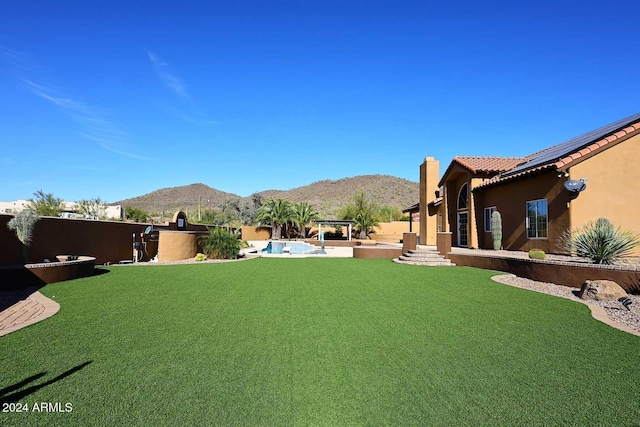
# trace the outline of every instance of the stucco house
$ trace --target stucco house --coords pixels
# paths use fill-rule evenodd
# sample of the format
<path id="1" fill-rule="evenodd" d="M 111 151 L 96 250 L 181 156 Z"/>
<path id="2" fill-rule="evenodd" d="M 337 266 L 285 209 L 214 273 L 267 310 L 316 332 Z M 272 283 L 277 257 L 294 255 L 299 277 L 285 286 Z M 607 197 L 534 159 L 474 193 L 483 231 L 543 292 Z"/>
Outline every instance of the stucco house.
<path id="1" fill-rule="evenodd" d="M 502 214 L 503 235 L 502 242 L 504 249 L 517 250 L 541 249 L 548 253 L 562 253 L 557 240 L 564 230 L 581 226 L 588 222 L 604 217 L 623 229 L 640 233 L 640 113 L 521 158 L 464 156 L 455 157 L 438 181 L 439 162 L 428 156 L 420 167 L 420 229 L 421 241 L 426 244 L 435 244 L 435 233 L 450 232 L 452 246 L 489 249 L 493 247 L 491 235 L 491 213 L 496 210 Z M 574 192 L 564 184 L 571 180 Z"/>

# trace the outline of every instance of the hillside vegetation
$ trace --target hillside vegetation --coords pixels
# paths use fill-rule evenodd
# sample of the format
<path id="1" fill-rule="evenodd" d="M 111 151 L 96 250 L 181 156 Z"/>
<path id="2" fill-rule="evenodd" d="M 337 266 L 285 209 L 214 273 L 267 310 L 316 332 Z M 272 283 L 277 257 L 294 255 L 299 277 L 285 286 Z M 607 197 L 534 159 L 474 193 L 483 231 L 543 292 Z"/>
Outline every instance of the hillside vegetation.
<path id="1" fill-rule="evenodd" d="M 312 204 L 323 217 L 333 218 L 341 207 L 345 205 L 356 193 L 363 191 L 380 205 L 393 206 L 404 208 L 418 202 L 419 198 L 419 183 L 396 177 L 385 175 L 365 175 L 335 180 L 323 180 L 304 186 L 285 191 L 281 190 L 268 190 L 255 193 L 265 199 L 278 198 L 297 203 L 306 201 Z M 251 200 L 254 195 L 244 198 L 232 193 L 224 192 L 200 183 L 179 187 L 165 188 L 137 197 L 116 202 L 113 204 L 138 207 L 168 217 L 177 210 L 184 210 L 188 213 L 197 211 L 199 197 L 202 208 L 216 207 L 231 199 Z"/>

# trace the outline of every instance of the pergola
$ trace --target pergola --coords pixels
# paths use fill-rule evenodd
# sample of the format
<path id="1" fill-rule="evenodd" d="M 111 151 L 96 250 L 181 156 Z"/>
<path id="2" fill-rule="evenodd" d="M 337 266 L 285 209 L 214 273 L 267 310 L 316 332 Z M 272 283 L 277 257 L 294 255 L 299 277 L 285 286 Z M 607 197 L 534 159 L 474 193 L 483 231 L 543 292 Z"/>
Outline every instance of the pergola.
<path id="1" fill-rule="evenodd" d="M 420 205 L 421 204 L 417 203 L 407 208 L 402 211 L 404 213 L 409 213 L 410 225 L 409 223 L 410 227 L 409 231 L 412 232 L 413 215 L 414 213 L 418 213 L 420 209 Z"/>
<path id="2" fill-rule="evenodd" d="M 322 236 L 321 231 L 322 225 L 329 226 L 336 226 L 334 225 L 347 226 L 348 230 L 347 237 L 348 235 L 348 241 L 351 241 L 351 235 L 353 223 L 355 221 L 349 220 L 330 220 L 318 220 L 314 221 L 318 224 L 318 240 Z"/>

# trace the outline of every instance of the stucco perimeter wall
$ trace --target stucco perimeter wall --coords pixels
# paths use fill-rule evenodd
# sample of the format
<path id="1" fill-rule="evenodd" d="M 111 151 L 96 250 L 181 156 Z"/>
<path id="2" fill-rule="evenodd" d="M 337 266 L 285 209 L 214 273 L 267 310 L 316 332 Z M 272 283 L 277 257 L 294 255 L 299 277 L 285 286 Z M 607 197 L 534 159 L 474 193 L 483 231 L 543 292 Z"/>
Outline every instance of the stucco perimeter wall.
<path id="1" fill-rule="evenodd" d="M 375 233 L 370 234 L 370 238 L 380 242 L 388 242 L 397 243 L 401 242 L 404 233 L 409 233 L 409 221 L 394 221 L 392 222 L 380 222 L 378 226 L 373 228 Z M 414 221 L 413 228 L 413 232 L 417 232 L 419 228 L 419 223 Z"/>
<path id="2" fill-rule="evenodd" d="M 452 262 L 459 266 L 466 266 L 506 272 L 533 280 L 580 288 L 586 280 L 613 280 L 630 293 L 640 293 L 640 269 L 628 269 L 624 270 L 619 267 L 613 266 L 578 265 L 574 263 L 489 257 L 449 253 L 448 256 Z"/>
<path id="3" fill-rule="evenodd" d="M 601 217 L 609 219 L 615 226 L 619 226 L 624 230 L 629 230 L 640 234 L 640 167 L 638 163 L 640 156 L 640 135 L 636 135 L 574 166 L 569 169 L 570 179 L 588 178 L 585 190 L 575 199 L 571 203 L 570 214 L 572 228 L 580 227 L 590 221 L 594 221 Z M 640 247 L 633 254 L 640 257 Z"/>
<path id="4" fill-rule="evenodd" d="M 114 221 L 101 221 L 47 217 L 42 217 L 35 225 L 32 244 L 28 248 L 28 261 L 33 262 L 41 262 L 45 259 L 55 260 L 55 256 L 64 254 L 95 257 L 95 264 L 103 264 L 107 262 L 115 263 L 125 259 L 133 259 L 133 234 L 139 237 L 149 224 L 129 223 Z M 0 265 L 21 264 L 20 245 L 14 231 L 7 229 L 7 223 L 14 215 L 0 215 Z"/>
<path id="5" fill-rule="evenodd" d="M 563 253 L 562 249 L 557 245 L 557 237 L 570 226 L 568 207 L 569 193 L 564 187 L 565 177 L 559 178 L 557 172 L 553 171 L 541 174 L 537 174 L 505 184 L 487 188 L 473 193 L 476 209 L 476 219 L 479 247 L 485 249 L 493 248 L 491 233 L 484 231 L 484 208 L 495 206 L 502 216 L 503 235 L 502 240 L 503 247 L 508 250 L 527 251 L 534 248 L 543 250 L 547 253 Z M 548 207 L 548 238 L 535 239 L 527 238 L 526 225 L 526 202 L 546 198 Z"/>
<path id="6" fill-rule="evenodd" d="M 402 248 L 391 247 L 371 246 L 355 246 L 353 249 L 353 258 L 364 258 L 368 259 L 379 258 L 383 258 L 390 259 L 397 258 L 402 255 Z"/>
<path id="7" fill-rule="evenodd" d="M 194 231 L 186 231 L 160 230 L 159 237 L 158 261 L 163 262 L 176 261 L 194 258 L 199 251 L 198 237 L 208 234 L 206 232 Z"/>
<path id="8" fill-rule="evenodd" d="M 242 226 L 241 231 L 243 241 L 244 240 L 269 240 L 271 235 L 269 228 L 250 226 Z"/>

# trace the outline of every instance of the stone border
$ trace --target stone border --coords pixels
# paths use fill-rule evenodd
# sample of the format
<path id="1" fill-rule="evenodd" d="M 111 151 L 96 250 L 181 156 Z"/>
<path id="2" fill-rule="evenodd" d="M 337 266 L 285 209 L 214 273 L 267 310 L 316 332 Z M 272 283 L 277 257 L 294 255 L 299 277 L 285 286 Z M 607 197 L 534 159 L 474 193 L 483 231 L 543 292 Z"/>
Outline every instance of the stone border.
<path id="1" fill-rule="evenodd" d="M 25 299 L 18 302 L 0 313 L 0 336 L 3 336 L 46 319 L 57 313 L 60 309 L 60 305 L 56 302 L 46 297 L 37 290 Z"/>
<path id="2" fill-rule="evenodd" d="M 490 277 L 492 280 L 498 283 L 536 292 L 554 296 L 566 299 L 586 305 L 590 309 L 593 318 L 607 325 L 627 333 L 640 337 L 640 332 L 620 324 L 609 318 L 605 310 L 601 307 L 587 302 L 583 300 L 562 295 L 553 294 L 530 288 L 521 287 L 508 282 L 499 280 L 502 277 L 517 277 L 516 275 L 510 274 L 501 274 Z"/>

